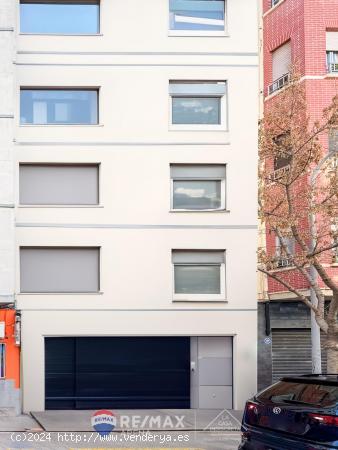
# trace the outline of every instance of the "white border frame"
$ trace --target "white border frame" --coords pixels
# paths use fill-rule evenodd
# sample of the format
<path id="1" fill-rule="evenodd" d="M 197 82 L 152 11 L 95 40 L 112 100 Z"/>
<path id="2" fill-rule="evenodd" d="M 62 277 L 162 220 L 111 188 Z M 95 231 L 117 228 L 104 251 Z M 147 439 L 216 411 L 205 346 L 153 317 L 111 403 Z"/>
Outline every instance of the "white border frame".
<path id="1" fill-rule="evenodd" d="M 193 266 L 220 266 L 220 294 L 175 294 L 175 263 L 172 263 L 172 289 L 173 301 L 190 302 L 226 302 L 225 279 L 226 274 L 225 269 L 225 263 L 219 264 L 176 264 L 176 265 Z"/>

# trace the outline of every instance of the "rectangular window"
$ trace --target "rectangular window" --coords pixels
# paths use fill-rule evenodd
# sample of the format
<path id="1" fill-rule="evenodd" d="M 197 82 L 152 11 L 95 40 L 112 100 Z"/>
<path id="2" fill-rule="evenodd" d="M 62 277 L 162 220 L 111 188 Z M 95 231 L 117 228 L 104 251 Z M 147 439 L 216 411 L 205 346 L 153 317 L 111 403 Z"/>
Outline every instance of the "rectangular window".
<path id="1" fill-rule="evenodd" d="M 225 301 L 225 250 L 173 250 L 172 255 L 174 286 L 174 300 L 189 301 Z"/>
<path id="2" fill-rule="evenodd" d="M 327 66 L 328 72 L 332 72 L 333 73 L 338 72 L 338 32 L 336 31 L 327 31 L 326 34 L 326 42 L 327 62 Z"/>
<path id="3" fill-rule="evenodd" d="M 226 166 L 217 164 L 208 165 L 196 164 L 173 164 L 171 167 L 172 193 L 171 200 L 171 210 L 196 211 L 208 211 L 225 209 L 225 182 Z"/>
<path id="4" fill-rule="evenodd" d="M 20 95 L 20 124 L 32 124 L 41 125 L 50 124 L 54 125 L 83 124 L 89 125 L 98 123 L 98 89 L 43 89 L 41 88 L 37 89 L 21 88 Z"/>
<path id="5" fill-rule="evenodd" d="M 20 33 L 43 34 L 99 34 L 99 0 L 20 0 Z"/>
<path id="6" fill-rule="evenodd" d="M 94 293 L 99 291 L 100 251 L 99 247 L 20 247 L 20 292 L 25 293 Z"/>
<path id="7" fill-rule="evenodd" d="M 20 204 L 25 205 L 95 205 L 99 203 L 99 166 L 96 164 L 20 164 L 19 173 L 20 191 Z"/>
<path id="8" fill-rule="evenodd" d="M 4 343 L 0 343 L 0 379 L 3 378 L 5 378 L 5 358 L 6 356 L 5 351 L 6 353 L 6 348 Z"/>
<path id="9" fill-rule="evenodd" d="M 170 14 L 170 30 L 179 31 L 183 34 L 192 34 L 200 32 L 224 32 L 225 28 L 225 0 L 169 0 Z"/>
<path id="10" fill-rule="evenodd" d="M 170 81 L 169 87 L 169 91 L 171 102 L 171 125 L 176 129 L 190 127 L 188 128 L 207 129 L 216 129 L 225 127 L 226 123 L 226 101 L 225 97 L 226 91 L 226 81 Z"/>
<path id="11" fill-rule="evenodd" d="M 272 78 L 273 82 L 268 88 L 268 93 L 269 95 L 282 88 L 288 84 L 290 78 L 289 74 L 292 62 L 292 54 L 291 41 L 288 41 L 272 52 Z"/>

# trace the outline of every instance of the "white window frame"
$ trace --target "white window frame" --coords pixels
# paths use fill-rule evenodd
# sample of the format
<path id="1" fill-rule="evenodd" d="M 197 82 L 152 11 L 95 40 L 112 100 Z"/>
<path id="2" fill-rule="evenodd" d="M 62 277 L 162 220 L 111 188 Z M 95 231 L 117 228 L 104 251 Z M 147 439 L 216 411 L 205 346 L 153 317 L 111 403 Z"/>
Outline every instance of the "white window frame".
<path id="1" fill-rule="evenodd" d="M 177 95 L 169 93 L 169 130 L 174 131 L 227 131 L 227 112 L 228 84 L 227 80 L 209 80 L 205 81 L 201 81 L 201 84 L 206 84 L 210 81 L 210 84 L 223 83 L 225 84 L 225 90 L 224 94 L 188 94 L 190 93 Z M 190 98 L 215 98 L 219 99 L 220 103 L 220 114 L 221 122 L 218 124 L 172 124 L 173 108 L 173 98 L 181 98 L 179 97 Z M 177 83 L 178 85 L 180 82 L 188 84 L 191 81 L 191 84 L 198 84 L 197 80 L 178 80 Z M 175 80 L 169 80 L 175 82 Z M 170 82 L 169 87 L 170 89 Z"/>
<path id="2" fill-rule="evenodd" d="M 227 0 L 224 0 L 224 30 L 220 31 L 219 30 L 215 31 L 209 30 L 170 30 L 170 0 L 168 0 L 168 36 L 171 37 L 229 37 L 228 28 L 228 21 Z"/>
<path id="3" fill-rule="evenodd" d="M 209 263 L 194 264 L 190 263 L 172 263 L 172 289 L 173 301 L 179 301 L 186 302 L 184 301 L 204 302 L 217 301 L 222 302 L 226 301 L 225 292 L 225 263 L 220 264 L 216 263 L 215 264 Z M 220 269 L 220 294 L 189 294 L 187 293 L 183 294 L 179 294 L 175 293 L 175 266 L 218 266 Z"/>
<path id="4" fill-rule="evenodd" d="M 1 376 L 1 371 L 0 374 L 0 379 L 5 379 L 6 377 L 6 350 L 7 352 L 6 344 L 0 342 L 0 346 L 3 347 L 4 362 L 3 371 L 4 376 Z"/>
<path id="5" fill-rule="evenodd" d="M 191 179 L 193 178 L 182 179 L 184 178 L 177 179 L 173 177 L 171 180 L 171 187 L 170 208 L 170 212 L 189 212 L 194 213 L 205 212 L 222 211 L 226 210 L 226 180 L 223 178 L 199 178 Z M 219 208 L 203 209 L 188 209 L 174 208 L 174 182 L 176 181 L 221 181 L 221 205 Z"/>

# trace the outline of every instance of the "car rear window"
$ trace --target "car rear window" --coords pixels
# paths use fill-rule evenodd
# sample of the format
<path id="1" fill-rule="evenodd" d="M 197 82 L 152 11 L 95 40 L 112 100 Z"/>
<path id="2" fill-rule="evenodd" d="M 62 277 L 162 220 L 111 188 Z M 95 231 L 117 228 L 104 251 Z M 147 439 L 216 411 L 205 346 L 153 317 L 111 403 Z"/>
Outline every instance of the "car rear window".
<path id="1" fill-rule="evenodd" d="M 268 400 L 274 403 L 301 403 L 323 407 L 335 406 L 338 401 L 338 386 L 318 383 L 295 382 L 281 381 L 263 391 L 255 397 L 258 400 Z"/>

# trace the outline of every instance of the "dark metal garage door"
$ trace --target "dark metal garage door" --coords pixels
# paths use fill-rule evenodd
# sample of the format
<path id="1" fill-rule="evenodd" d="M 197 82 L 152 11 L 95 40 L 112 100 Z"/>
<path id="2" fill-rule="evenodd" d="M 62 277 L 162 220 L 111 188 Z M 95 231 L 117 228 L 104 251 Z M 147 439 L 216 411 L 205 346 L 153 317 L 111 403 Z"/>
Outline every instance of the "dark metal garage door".
<path id="1" fill-rule="evenodd" d="M 121 337 L 64 337 L 62 338 L 45 338 L 45 377 L 46 409 L 99 409 L 103 408 L 120 409 L 127 408 L 131 409 L 154 408 L 190 408 L 190 339 L 186 337 L 139 337 L 135 338 Z"/>
<path id="2" fill-rule="evenodd" d="M 272 329 L 272 354 L 273 376 L 273 383 L 284 376 L 308 374 L 312 373 L 311 350 L 311 333 L 310 329 Z M 322 372 L 326 373 L 326 353 L 323 347 L 325 340 L 325 335 L 321 334 L 322 354 Z"/>

